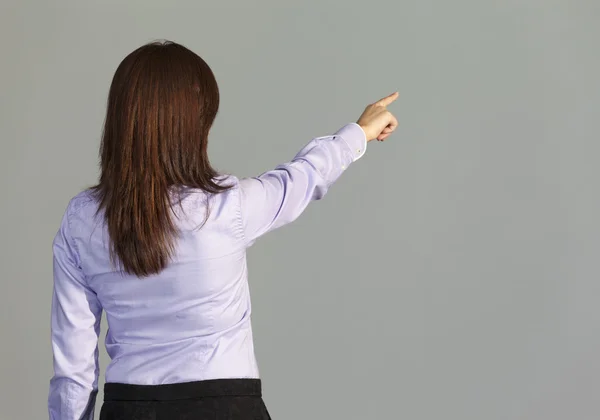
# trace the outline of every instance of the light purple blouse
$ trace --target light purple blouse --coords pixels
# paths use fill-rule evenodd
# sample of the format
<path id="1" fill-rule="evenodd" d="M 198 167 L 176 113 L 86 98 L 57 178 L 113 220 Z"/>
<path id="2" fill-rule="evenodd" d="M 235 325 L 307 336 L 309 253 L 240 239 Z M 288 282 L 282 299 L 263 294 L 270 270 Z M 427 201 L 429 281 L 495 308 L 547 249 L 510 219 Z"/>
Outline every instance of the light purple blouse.
<path id="1" fill-rule="evenodd" d="M 163 384 L 221 378 L 259 378 L 259 373 L 254 353 L 251 323 L 251 310 L 245 250 L 261 235 L 295 220 L 312 200 L 321 199 L 331 185 L 349 165 L 365 153 L 367 142 L 362 128 L 353 123 L 343 127 L 334 135 L 313 139 L 291 161 L 257 177 L 241 179 L 231 176 L 224 177 L 222 182 L 234 185 L 231 189 L 210 198 L 202 191 L 192 190 L 184 194 L 182 210 L 179 206 L 172 207 L 181 233 L 173 260 L 160 274 L 141 279 L 113 269 L 109 260 L 107 232 L 101 214 L 95 217 L 97 205 L 88 192 L 81 192 L 70 201 L 53 244 L 54 260 L 54 283 L 51 314 L 51 336 L 54 359 L 54 375 L 50 382 L 48 403 L 50 420 L 92 420 L 98 384 L 98 340 L 102 310 L 106 312 L 108 324 L 105 345 L 111 361 L 106 370 L 105 381 L 135 384 Z M 198 230 L 206 215 L 207 203 L 210 210 L 207 222 Z"/>

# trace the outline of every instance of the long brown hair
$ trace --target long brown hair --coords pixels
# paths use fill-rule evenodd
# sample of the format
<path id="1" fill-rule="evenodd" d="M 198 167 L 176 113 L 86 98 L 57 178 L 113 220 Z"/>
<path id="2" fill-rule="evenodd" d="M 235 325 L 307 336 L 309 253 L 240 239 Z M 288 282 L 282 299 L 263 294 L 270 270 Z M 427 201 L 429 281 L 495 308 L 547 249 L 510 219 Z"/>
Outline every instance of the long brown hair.
<path id="1" fill-rule="evenodd" d="M 173 254 L 178 231 L 173 221 L 171 192 L 179 187 L 199 188 L 210 194 L 218 193 L 230 188 L 215 181 L 218 174 L 210 165 L 207 152 L 208 135 L 218 111 L 219 103 L 219 90 L 213 72 L 203 59 L 182 45 L 168 41 L 147 44 L 135 50 L 122 61 L 116 71 L 109 91 L 106 116 L 100 149 L 101 171 L 99 183 L 91 188 L 99 203 L 98 213 L 103 209 L 110 239 L 110 256 L 113 264 L 120 263 L 121 269 L 128 273 L 143 277 L 160 272 L 169 262 Z"/>

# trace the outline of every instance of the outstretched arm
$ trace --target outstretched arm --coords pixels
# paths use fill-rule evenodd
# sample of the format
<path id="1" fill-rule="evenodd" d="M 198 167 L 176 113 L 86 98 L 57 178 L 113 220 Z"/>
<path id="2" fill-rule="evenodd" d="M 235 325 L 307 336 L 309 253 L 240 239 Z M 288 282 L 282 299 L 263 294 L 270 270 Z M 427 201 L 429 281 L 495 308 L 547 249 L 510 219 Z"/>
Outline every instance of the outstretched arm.
<path id="1" fill-rule="evenodd" d="M 248 246 L 263 234 L 293 221 L 302 213 L 311 201 L 321 199 L 331 186 L 350 165 L 364 155 L 368 141 L 377 139 L 383 142 L 397 126 L 397 119 L 385 108 L 399 96 L 395 93 L 367 107 L 357 122 L 346 125 L 333 135 L 314 139 L 305 146 L 292 160 L 258 176 L 240 180 L 240 202 L 244 233 Z"/>

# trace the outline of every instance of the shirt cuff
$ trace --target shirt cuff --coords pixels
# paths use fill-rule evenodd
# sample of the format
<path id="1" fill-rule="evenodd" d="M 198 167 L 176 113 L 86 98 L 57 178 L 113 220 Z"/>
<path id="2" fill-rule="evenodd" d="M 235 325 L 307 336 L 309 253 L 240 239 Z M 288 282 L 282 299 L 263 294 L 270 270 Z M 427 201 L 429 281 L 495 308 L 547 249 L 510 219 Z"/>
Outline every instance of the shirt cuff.
<path id="1" fill-rule="evenodd" d="M 353 158 L 353 162 L 359 159 L 365 154 L 367 146 L 367 142 L 366 135 L 361 127 L 356 123 L 351 123 L 346 125 L 336 132 L 335 135 L 341 137 L 349 147 L 351 151 Z"/>

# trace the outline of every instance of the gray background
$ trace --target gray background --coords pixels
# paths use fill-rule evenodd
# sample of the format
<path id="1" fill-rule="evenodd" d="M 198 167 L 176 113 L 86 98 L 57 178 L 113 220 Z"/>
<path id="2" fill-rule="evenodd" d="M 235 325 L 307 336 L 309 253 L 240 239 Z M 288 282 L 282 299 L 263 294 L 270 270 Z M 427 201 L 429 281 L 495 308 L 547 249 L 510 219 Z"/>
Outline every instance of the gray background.
<path id="1" fill-rule="evenodd" d="M 107 92 L 114 70 L 125 55 L 141 44 L 161 37 L 181 42 L 203 56 L 218 76 L 223 104 L 212 134 L 210 150 L 217 168 L 243 176 L 257 174 L 291 158 L 312 137 L 329 134 L 345 123 L 355 121 L 367 103 L 398 89 L 402 96 L 391 109 L 401 122 L 397 133 L 383 144 L 371 142 L 367 155 L 348 170 L 323 201 L 316 203 L 295 223 L 262 239 L 249 252 L 256 346 L 267 404 L 274 419 L 549 420 L 600 419 L 600 266 L 600 170 L 597 163 L 600 155 L 600 1 L 505 1 L 457 0 L 273 2 L 224 2 L 218 7 L 197 2 L 164 2 L 96 3 L 3 2 L 0 11 L 0 115 L 1 167 L 0 419 L 47 419 L 46 401 L 51 368 L 49 321 L 51 290 L 51 242 L 69 198 L 96 180 L 98 146 Z M 102 343 L 102 371 L 108 362 Z"/>

